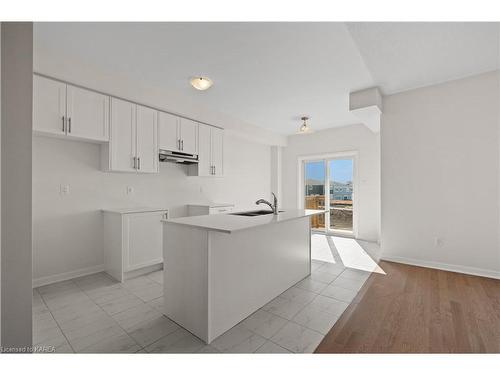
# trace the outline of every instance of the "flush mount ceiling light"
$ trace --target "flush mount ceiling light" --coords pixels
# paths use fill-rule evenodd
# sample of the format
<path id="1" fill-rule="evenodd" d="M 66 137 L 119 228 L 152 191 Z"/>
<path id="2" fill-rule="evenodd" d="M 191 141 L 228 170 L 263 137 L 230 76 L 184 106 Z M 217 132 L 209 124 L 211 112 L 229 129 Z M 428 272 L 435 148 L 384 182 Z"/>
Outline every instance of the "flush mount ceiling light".
<path id="1" fill-rule="evenodd" d="M 206 77 L 194 77 L 190 79 L 190 83 L 195 89 L 203 91 L 209 89 L 212 85 L 213 84 L 212 80 Z"/>
<path id="2" fill-rule="evenodd" d="M 299 129 L 299 134 L 310 133 L 312 132 L 311 128 L 308 126 L 307 122 L 309 119 L 309 117 L 304 116 L 300 118 L 303 122 L 303 123 Z"/>

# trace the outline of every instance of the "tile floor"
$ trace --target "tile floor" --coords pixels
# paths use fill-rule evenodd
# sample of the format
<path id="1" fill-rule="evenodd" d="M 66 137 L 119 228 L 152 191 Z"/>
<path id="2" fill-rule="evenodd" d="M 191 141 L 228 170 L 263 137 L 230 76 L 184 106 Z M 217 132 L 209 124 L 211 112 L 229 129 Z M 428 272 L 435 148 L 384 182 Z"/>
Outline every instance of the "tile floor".
<path id="1" fill-rule="evenodd" d="M 377 245 L 372 244 L 347 251 L 348 256 L 342 257 L 341 247 L 329 237 L 313 235 L 313 256 L 311 276 L 301 281 L 274 299 L 243 321 L 208 345 L 172 321 L 162 314 L 163 299 L 162 270 L 129 280 L 121 284 L 116 282 L 104 273 L 91 275 L 36 288 L 33 292 L 33 341 L 35 346 L 55 348 L 58 353 L 213 353 L 309 353 L 313 351 L 354 298 L 370 274 L 370 267 L 346 264 L 345 259 L 352 259 L 353 251 L 363 252 L 362 258 L 367 256 L 371 259 L 376 256 Z M 331 253 L 331 259 L 324 259 L 325 251 Z"/>

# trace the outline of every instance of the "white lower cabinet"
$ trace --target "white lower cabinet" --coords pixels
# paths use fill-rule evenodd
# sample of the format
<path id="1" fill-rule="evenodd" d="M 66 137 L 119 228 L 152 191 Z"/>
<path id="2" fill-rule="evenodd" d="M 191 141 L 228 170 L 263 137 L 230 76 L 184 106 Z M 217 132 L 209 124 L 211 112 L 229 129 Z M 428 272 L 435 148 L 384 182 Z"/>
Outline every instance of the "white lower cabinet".
<path id="1" fill-rule="evenodd" d="M 188 216 L 210 215 L 231 213 L 234 209 L 234 204 L 229 204 L 223 203 L 225 204 L 212 204 L 188 205 Z"/>
<path id="2" fill-rule="evenodd" d="M 127 278 L 127 274 L 133 272 L 134 276 L 140 273 L 141 268 L 145 272 L 149 272 L 149 267 L 163 264 L 162 250 L 163 240 L 163 228 L 162 220 L 168 218 L 168 210 L 138 210 L 104 210 L 104 255 L 105 271 L 114 278 L 121 282 Z"/>

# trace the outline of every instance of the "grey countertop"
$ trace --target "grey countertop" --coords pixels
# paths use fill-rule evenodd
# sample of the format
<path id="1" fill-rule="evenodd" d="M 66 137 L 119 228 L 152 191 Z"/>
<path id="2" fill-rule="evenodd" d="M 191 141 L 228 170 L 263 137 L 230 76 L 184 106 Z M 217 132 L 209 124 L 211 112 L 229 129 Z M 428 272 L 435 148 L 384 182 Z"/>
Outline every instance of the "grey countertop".
<path id="1" fill-rule="evenodd" d="M 235 231 L 243 230 L 264 225 L 269 225 L 305 217 L 327 212 L 323 210 L 291 209 L 284 209 L 277 215 L 271 214 L 251 217 L 228 214 L 206 215 L 186 217 L 163 220 L 164 224 L 171 224 L 188 226 L 196 228 L 227 233 L 231 233 Z"/>

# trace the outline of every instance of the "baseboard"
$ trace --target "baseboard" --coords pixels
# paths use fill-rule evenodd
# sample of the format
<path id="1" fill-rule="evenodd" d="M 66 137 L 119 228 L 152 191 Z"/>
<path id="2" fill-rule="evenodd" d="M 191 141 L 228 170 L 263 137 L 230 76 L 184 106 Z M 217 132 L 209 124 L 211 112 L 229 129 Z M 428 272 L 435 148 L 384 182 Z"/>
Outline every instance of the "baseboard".
<path id="1" fill-rule="evenodd" d="M 124 275 L 124 279 L 127 280 L 152 272 L 163 269 L 163 263 L 164 262 L 144 267 L 141 268 L 136 270 L 126 272 Z"/>
<path id="2" fill-rule="evenodd" d="M 500 272 L 498 271 L 484 269 L 478 268 L 459 265 L 448 264 L 444 263 L 420 260 L 402 257 L 394 256 L 381 256 L 381 260 L 417 266 L 422 267 L 437 269 L 447 271 L 491 278 L 500 279 Z"/>
<path id="3" fill-rule="evenodd" d="M 104 271 L 104 264 L 101 265 L 93 266 L 59 274 L 37 278 L 38 279 L 33 279 L 33 288 L 39 287 L 57 282 L 68 280 L 74 278 L 88 275 Z"/>

